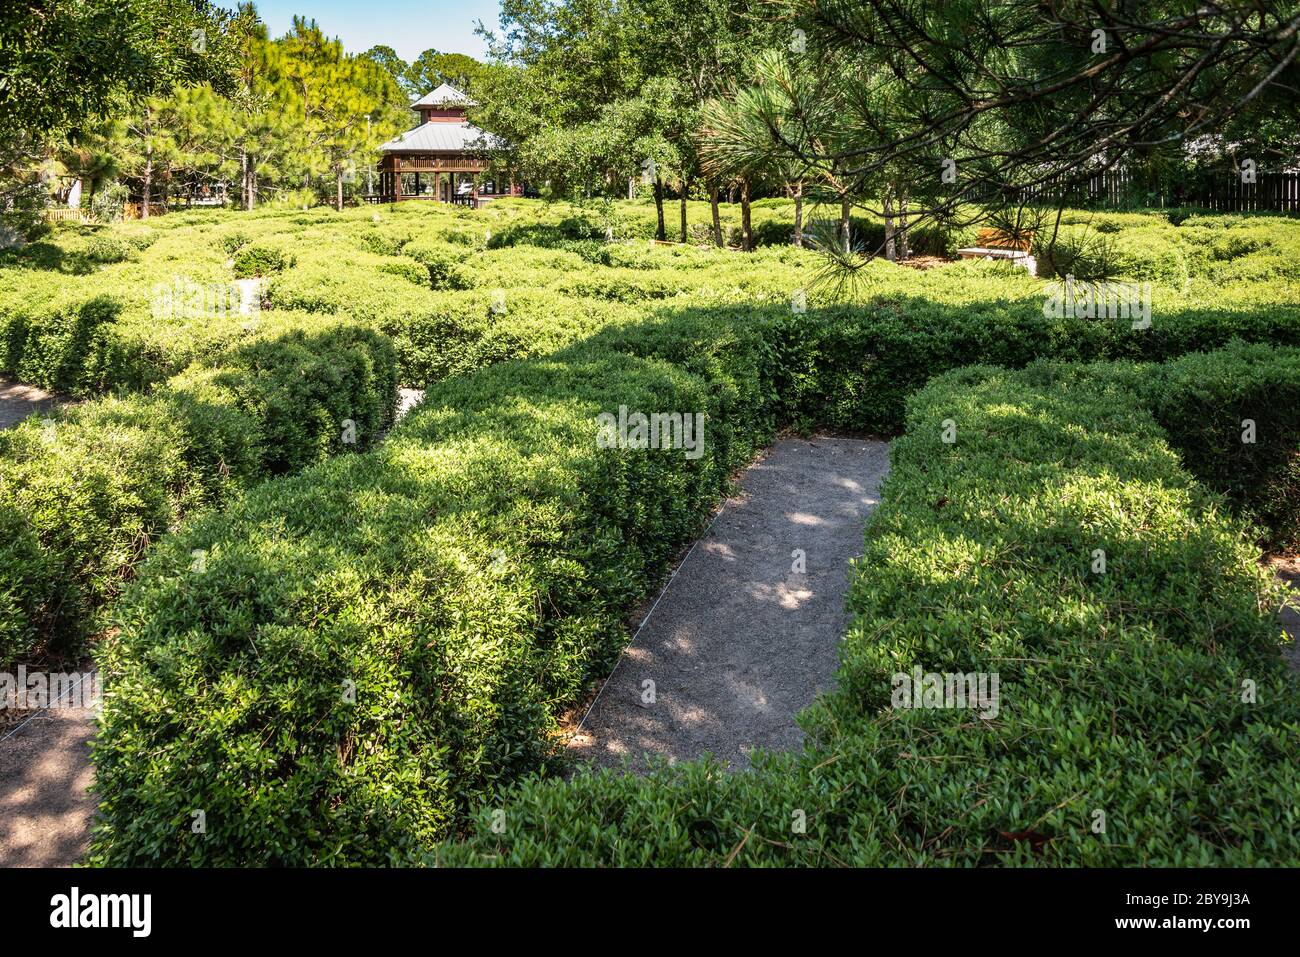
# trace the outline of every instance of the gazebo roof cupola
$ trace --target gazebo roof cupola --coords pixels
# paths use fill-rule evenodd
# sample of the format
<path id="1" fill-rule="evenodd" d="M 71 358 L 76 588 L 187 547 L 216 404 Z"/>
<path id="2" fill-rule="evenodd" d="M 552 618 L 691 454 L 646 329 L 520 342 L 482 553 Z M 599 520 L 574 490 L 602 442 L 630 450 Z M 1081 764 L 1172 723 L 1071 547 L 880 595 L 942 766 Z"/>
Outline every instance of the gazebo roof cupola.
<path id="1" fill-rule="evenodd" d="M 420 114 L 422 122 L 464 122 L 466 109 L 477 104 L 460 91 L 446 83 L 444 83 L 412 104 L 412 109 Z"/>

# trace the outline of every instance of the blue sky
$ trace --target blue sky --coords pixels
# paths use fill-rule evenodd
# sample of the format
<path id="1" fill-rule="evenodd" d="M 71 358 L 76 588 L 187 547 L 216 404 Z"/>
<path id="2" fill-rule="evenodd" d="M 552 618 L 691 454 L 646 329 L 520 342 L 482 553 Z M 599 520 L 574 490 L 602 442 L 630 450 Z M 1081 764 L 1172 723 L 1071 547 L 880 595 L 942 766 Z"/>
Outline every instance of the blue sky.
<path id="1" fill-rule="evenodd" d="M 486 51 L 482 39 L 473 34 L 475 22 L 480 19 L 491 29 L 497 29 L 499 0 L 254 0 L 257 11 L 273 37 L 283 34 L 290 28 L 294 14 L 315 19 L 325 34 L 340 37 L 347 51 L 359 53 L 379 44 L 389 45 L 405 60 L 410 61 L 426 49 L 467 54 L 482 58 Z M 233 8 L 236 0 L 218 4 Z"/>

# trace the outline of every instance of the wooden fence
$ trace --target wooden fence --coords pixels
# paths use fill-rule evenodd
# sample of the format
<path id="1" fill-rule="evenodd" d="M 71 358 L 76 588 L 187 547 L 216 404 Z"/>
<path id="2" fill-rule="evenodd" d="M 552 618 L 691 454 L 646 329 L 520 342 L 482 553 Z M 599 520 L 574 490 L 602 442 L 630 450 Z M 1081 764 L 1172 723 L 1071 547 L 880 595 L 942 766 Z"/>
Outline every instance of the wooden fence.
<path id="1" fill-rule="evenodd" d="M 1194 207 L 1226 212 L 1255 211 L 1300 212 L 1300 173 L 1274 172 L 1256 172 L 1253 182 L 1242 182 L 1241 175 L 1206 178 L 1185 183 L 1150 185 L 1139 182 L 1128 170 L 1111 170 L 1087 180 L 1063 186 L 1047 183 L 1024 191 L 1025 197 L 1035 200 L 1063 200 L 1068 204 L 1096 205 L 1110 207 Z"/>
<path id="2" fill-rule="evenodd" d="M 63 222 L 78 222 L 83 223 L 91 221 L 91 214 L 87 208 L 46 208 L 43 214 L 46 222 L 50 223 Z M 123 203 L 122 218 L 126 220 L 141 219 L 142 204 L 138 203 Z M 151 217 L 164 215 L 168 212 L 168 208 L 165 204 L 151 203 L 149 208 Z"/>
<path id="3" fill-rule="evenodd" d="M 1255 183 L 1242 183 L 1239 177 L 1209 184 L 1207 191 L 1195 205 L 1217 210 L 1234 211 L 1271 211 L 1294 212 L 1300 211 L 1300 173 L 1257 173 Z"/>

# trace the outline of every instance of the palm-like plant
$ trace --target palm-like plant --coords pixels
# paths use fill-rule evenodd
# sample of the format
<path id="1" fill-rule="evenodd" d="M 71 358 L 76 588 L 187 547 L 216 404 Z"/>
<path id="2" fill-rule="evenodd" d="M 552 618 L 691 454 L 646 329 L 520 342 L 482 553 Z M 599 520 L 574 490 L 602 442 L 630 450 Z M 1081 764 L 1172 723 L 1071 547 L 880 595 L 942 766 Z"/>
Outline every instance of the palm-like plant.
<path id="1" fill-rule="evenodd" d="M 707 102 L 701 112 L 699 151 L 705 172 L 721 179 L 739 180 L 742 184 L 742 213 L 746 248 L 752 248 L 752 236 L 749 228 L 748 197 L 750 184 L 771 180 L 783 184 L 795 199 L 794 245 L 803 245 L 803 211 L 806 185 L 811 178 L 822 188 L 828 187 L 841 201 L 840 245 L 848 252 L 849 184 L 836 177 L 833 170 L 816 170 L 807 157 L 825 154 L 825 139 L 834 136 L 838 100 L 833 87 L 799 61 L 782 51 L 768 50 L 755 57 L 749 70 L 754 82 L 734 90 L 729 96 Z"/>

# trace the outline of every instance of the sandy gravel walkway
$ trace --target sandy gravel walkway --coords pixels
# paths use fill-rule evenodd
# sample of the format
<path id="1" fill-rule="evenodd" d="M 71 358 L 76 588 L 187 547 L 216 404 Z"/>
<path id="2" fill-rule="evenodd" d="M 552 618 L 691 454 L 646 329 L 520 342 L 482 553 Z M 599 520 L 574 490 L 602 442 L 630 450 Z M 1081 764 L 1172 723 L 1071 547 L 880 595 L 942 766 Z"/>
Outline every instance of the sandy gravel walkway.
<path id="1" fill-rule="evenodd" d="M 10 428 L 32 414 L 49 411 L 61 403 L 59 397 L 34 386 L 25 385 L 0 376 L 0 429 Z"/>
<path id="2" fill-rule="evenodd" d="M 742 494 L 728 501 L 706 536 L 688 554 L 615 669 L 569 746 L 574 754 L 601 765 L 618 766 L 626 755 L 639 767 L 643 752 L 682 761 L 709 753 L 739 769 L 748 766 L 750 749 L 785 750 L 799 745 L 802 735 L 793 718 L 830 684 L 838 664 L 838 645 L 848 623 L 845 607 L 849 559 L 861 553 L 864 521 L 878 501 L 878 485 L 888 468 L 888 444 L 844 438 L 782 439 L 741 476 Z M 654 701 L 647 701 L 648 682 L 653 682 Z"/>
<path id="3" fill-rule="evenodd" d="M 96 802 L 88 791 L 93 779 L 88 747 L 96 726 L 90 712 L 79 709 L 60 709 L 41 714 L 0 745 L 0 867 L 46 866 L 69 866 L 77 861 L 85 850 Z M 0 732 L 0 739 L 12 731 L 12 727 Z"/>
<path id="4" fill-rule="evenodd" d="M 1293 640 L 1284 648 L 1284 656 L 1292 670 L 1300 676 L 1300 558 L 1274 558 L 1271 562 L 1275 574 L 1290 587 L 1291 597 L 1280 611 L 1281 626 Z"/>
<path id="5" fill-rule="evenodd" d="M 93 716 L 86 710 L 63 709 L 47 712 L 20 727 L 27 714 L 4 715 L 0 723 L 0 867 L 37 866 L 69 866 L 84 852 L 95 804 L 87 790 L 93 779 L 89 758 L 89 742 L 94 732 Z M 0 376 L 0 429 L 12 428 L 30 415 L 52 411 L 63 400 L 57 395 Z"/>

